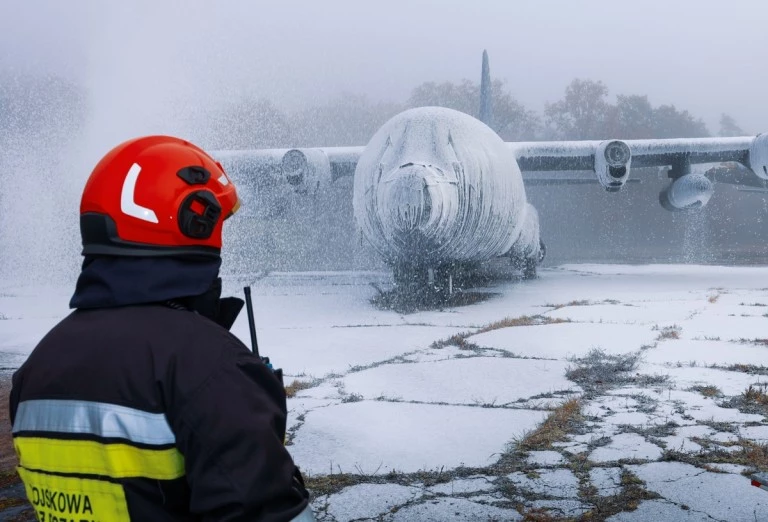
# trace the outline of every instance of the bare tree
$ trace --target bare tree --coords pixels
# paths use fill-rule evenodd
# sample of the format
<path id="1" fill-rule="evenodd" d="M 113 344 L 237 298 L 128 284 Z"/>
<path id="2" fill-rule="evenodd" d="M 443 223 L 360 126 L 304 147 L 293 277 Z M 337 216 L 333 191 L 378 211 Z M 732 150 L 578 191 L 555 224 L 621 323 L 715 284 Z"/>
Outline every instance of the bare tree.
<path id="1" fill-rule="evenodd" d="M 641 139 L 654 137 L 654 110 L 646 96 L 634 95 L 617 95 L 617 112 L 615 135 L 625 139 Z"/>
<path id="2" fill-rule="evenodd" d="M 731 116 L 727 114 L 722 113 L 719 124 L 720 126 L 718 134 L 720 136 L 726 137 L 729 136 L 742 136 L 746 134 Z"/>
<path id="3" fill-rule="evenodd" d="M 700 118 L 698 119 L 691 115 L 687 110 L 679 111 L 672 105 L 662 105 L 654 110 L 654 138 L 661 138 L 706 137 L 710 135 L 705 123 Z"/>
<path id="4" fill-rule="evenodd" d="M 564 139 L 597 139 L 609 137 L 615 114 L 615 108 L 607 102 L 608 88 L 601 81 L 583 80 L 576 78 L 566 87 L 565 98 L 557 102 L 545 106 L 545 122 L 554 130 L 556 137 Z"/>
<path id="5" fill-rule="evenodd" d="M 540 126 L 539 116 L 533 111 L 529 111 L 512 96 L 503 81 L 497 79 L 493 81 L 491 91 L 493 95 L 492 104 L 493 118 L 490 126 L 503 139 L 508 141 L 527 140 L 537 139 Z M 408 107 L 436 106 L 449 108 L 463 112 L 474 117 L 478 116 L 480 100 L 480 85 L 465 79 L 458 83 L 446 82 L 442 83 L 428 82 L 422 84 L 414 88 L 407 103 Z"/>

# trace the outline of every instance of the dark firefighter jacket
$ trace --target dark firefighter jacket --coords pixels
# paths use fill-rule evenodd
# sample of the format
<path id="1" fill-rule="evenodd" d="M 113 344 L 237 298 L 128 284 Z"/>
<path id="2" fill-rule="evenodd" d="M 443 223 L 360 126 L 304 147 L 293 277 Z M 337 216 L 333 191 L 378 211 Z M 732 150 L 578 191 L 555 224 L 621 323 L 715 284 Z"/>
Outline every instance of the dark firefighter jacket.
<path id="1" fill-rule="evenodd" d="M 14 374 L 10 405 L 15 447 L 20 459 L 19 472 L 40 521 L 286 521 L 308 514 L 308 497 L 299 472 L 283 444 L 286 425 L 285 391 L 270 370 L 227 330 L 196 312 L 155 303 L 84 308 L 73 312 L 44 337 L 21 368 Z M 94 297 L 81 278 L 73 302 Z M 104 294 L 120 304 L 121 299 L 108 291 Z M 128 298 L 141 301 L 157 295 Z"/>

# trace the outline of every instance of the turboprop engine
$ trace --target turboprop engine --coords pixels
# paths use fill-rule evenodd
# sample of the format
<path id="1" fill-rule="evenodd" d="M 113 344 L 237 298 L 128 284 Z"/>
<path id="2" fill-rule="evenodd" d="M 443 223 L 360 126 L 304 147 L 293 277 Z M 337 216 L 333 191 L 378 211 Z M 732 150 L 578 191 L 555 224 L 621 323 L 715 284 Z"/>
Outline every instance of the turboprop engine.
<path id="1" fill-rule="evenodd" d="M 690 210 L 702 208 L 707 204 L 714 191 L 714 185 L 707 177 L 702 174 L 687 174 L 673 180 L 668 187 L 661 192 L 659 196 L 660 203 L 666 210 L 673 211 L 677 211 Z"/>
<path id="2" fill-rule="evenodd" d="M 604 141 L 599 144 L 595 152 L 594 169 L 600 183 L 608 192 L 617 192 L 625 185 L 629 177 L 631 160 L 631 152 L 629 147 L 625 142 L 617 140 L 611 141 Z"/>
<path id="3" fill-rule="evenodd" d="M 282 172 L 286 181 L 300 193 L 313 193 L 323 186 L 327 186 L 331 181 L 331 168 L 329 158 L 321 149 L 291 149 L 285 153 L 281 161 Z"/>
<path id="4" fill-rule="evenodd" d="M 749 166 L 756 175 L 763 180 L 768 180 L 768 134 L 763 133 L 757 136 L 752 143 L 749 150 Z"/>

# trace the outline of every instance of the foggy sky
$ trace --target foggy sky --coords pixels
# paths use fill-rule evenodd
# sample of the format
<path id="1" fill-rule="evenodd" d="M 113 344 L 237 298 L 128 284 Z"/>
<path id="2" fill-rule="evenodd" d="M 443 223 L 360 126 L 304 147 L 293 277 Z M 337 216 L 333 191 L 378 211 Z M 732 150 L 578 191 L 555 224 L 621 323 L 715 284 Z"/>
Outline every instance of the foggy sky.
<path id="1" fill-rule="evenodd" d="M 425 81 L 478 80 L 481 50 L 488 48 L 493 76 L 507 81 L 513 95 L 534 111 L 563 97 L 565 86 L 575 77 L 604 81 L 612 94 L 647 94 L 653 105 L 672 104 L 704 119 L 712 132 L 717 131 L 720 112 L 730 113 L 748 133 L 768 130 L 768 105 L 764 100 L 768 76 L 768 1 L 665 0 L 624 1 L 413 1 L 149 2 L 2 0 L 0 7 L 0 72 L 30 73 L 51 72 L 85 85 L 107 105 L 144 98 L 157 106 L 188 95 L 210 99 L 251 92 L 269 98 L 287 109 L 309 105 L 346 92 L 368 95 L 372 100 L 403 101 L 415 86 Z M 131 110 L 138 126 L 145 113 Z"/>

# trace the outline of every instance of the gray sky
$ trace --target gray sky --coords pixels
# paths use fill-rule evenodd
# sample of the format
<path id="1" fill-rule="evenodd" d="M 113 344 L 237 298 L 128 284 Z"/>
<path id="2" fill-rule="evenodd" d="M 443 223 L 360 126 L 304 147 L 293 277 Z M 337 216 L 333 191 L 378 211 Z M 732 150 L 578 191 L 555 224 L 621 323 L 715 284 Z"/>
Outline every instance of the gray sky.
<path id="1" fill-rule="evenodd" d="M 768 103 L 764 102 L 768 79 L 768 2 L 763 0 L 567 1 L 331 1 L 231 1 L 157 2 L 0 0 L 0 72 L 52 72 L 87 85 L 94 107 L 103 107 L 105 120 L 115 119 L 114 107 L 130 107 L 119 117 L 132 118 L 134 127 L 172 101 L 191 99 L 219 100 L 249 91 L 272 99 L 284 107 L 298 107 L 345 92 L 366 94 L 372 99 L 403 101 L 420 82 L 479 78 L 481 51 L 488 48 L 493 77 L 505 79 L 517 99 L 535 111 L 563 96 L 565 86 L 575 77 L 603 80 L 614 94 L 647 94 L 654 105 L 671 103 L 702 118 L 715 133 L 721 111 L 731 114 L 747 132 L 768 131 Z"/>

